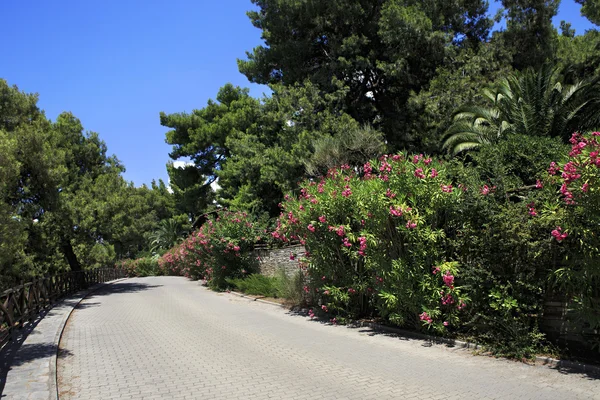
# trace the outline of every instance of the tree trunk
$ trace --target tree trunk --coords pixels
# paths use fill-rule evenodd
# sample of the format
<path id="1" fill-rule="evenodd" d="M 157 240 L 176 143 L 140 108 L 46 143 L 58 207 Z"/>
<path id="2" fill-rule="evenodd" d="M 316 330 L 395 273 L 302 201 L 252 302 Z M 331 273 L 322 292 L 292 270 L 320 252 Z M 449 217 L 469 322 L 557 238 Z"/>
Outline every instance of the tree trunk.
<path id="1" fill-rule="evenodd" d="M 79 262 L 71 244 L 69 240 L 63 240 L 61 247 L 63 253 L 66 259 L 69 264 L 71 271 L 82 271 L 81 265 Z"/>

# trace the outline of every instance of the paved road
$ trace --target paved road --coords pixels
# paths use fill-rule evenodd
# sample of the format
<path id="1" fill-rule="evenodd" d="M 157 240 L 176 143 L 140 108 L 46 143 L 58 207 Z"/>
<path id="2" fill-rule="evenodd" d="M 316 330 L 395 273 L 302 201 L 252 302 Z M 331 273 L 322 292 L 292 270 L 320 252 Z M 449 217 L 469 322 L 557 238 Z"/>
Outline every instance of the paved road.
<path id="1" fill-rule="evenodd" d="M 355 329 L 327 325 L 290 314 L 278 307 L 249 301 L 232 295 L 210 292 L 197 283 L 174 277 L 135 278 L 114 284 L 88 298 L 74 311 L 63 336 L 58 367 L 60 399 L 409 399 L 600 399 L 600 380 L 589 376 L 471 355 L 469 351 L 452 349 L 439 345 L 429 346 L 421 341 L 376 334 L 365 328 Z"/>

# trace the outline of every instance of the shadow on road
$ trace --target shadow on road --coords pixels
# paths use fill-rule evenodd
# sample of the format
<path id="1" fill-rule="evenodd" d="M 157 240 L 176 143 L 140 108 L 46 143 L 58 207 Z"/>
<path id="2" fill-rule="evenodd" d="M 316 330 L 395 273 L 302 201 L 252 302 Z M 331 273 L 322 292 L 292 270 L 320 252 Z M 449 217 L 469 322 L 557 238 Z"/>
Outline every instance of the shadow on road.
<path id="1" fill-rule="evenodd" d="M 414 333 L 400 329 L 394 332 L 369 327 L 359 323 L 352 323 L 344 326 L 349 329 L 356 329 L 359 333 L 371 336 L 384 336 L 393 338 L 404 341 L 415 341 L 420 342 L 422 347 L 431 347 L 435 344 L 439 344 L 444 345 L 449 348 L 454 348 L 456 347 L 451 340 L 440 338 L 426 338 L 421 334 L 416 332 Z M 577 363 L 561 362 L 557 367 L 548 367 L 562 374 L 570 374 L 581 375 L 590 380 L 600 380 L 600 366 L 592 365 L 588 365 L 582 368 L 581 366 L 577 367 Z M 307 310 L 296 310 L 292 309 L 286 313 L 291 316 L 306 318 L 309 317 Z M 309 322 L 335 326 L 333 322 L 315 318 Z M 397 329 L 393 327 L 389 329 Z"/>
<path id="2" fill-rule="evenodd" d="M 43 318 L 51 312 L 51 310 L 46 310 L 39 314 L 37 318 L 27 324 L 21 329 L 17 330 L 15 335 L 14 340 L 8 342 L 0 351 L 0 397 L 6 397 L 2 395 L 6 382 L 6 378 L 11 366 L 18 365 L 24 362 L 16 357 L 18 350 L 22 347 L 23 343 L 28 336 L 35 328 Z"/>
<path id="3" fill-rule="evenodd" d="M 51 356 L 55 354 L 62 358 L 73 355 L 67 350 L 62 349 L 58 351 L 57 346 L 53 343 L 23 344 L 28 336 L 37 334 L 34 330 L 45 316 L 52 316 L 56 313 L 55 309 L 49 309 L 42 312 L 31 322 L 25 324 L 23 328 L 16 330 L 14 339 L 6 344 L 0 351 L 0 397 L 5 398 L 3 394 L 7 376 L 11 368 L 23 365 L 34 360 Z M 141 282 L 129 282 L 124 281 L 102 286 L 84 298 L 89 299 L 97 298 L 103 296 L 126 293 L 134 293 L 159 287 L 163 285 L 154 285 Z M 98 302 L 87 302 L 78 304 L 76 309 L 88 308 L 100 305 Z M 62 300 L 64 304 L 74 306 L 77 304 L 77 300 L 68 298 Z"/>

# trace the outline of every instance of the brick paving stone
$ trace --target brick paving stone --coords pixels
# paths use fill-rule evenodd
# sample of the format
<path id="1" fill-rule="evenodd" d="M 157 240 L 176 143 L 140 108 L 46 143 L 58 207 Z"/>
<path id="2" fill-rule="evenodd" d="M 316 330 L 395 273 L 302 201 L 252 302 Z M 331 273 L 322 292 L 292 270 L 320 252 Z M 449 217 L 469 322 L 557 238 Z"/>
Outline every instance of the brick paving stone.
<path id="1" fill-rule="evenodd" d="M 469 351 L 376 333 L 368 328 L 355 329 L 328 325 L 289 313 L 283 309 L 227 294 L 214 293 L 189 280 L 176 277 L 151 277 L 126 280 L 106 287 L 84 300 L 73 313 L 65 329 L 60 346 L 63 354 L 58 361 L 58 386 L 61 399 L 315 399 L 600 399 L 600 379 L 584 374 L 570 373 L 508 361 L 472 355 Z"/>

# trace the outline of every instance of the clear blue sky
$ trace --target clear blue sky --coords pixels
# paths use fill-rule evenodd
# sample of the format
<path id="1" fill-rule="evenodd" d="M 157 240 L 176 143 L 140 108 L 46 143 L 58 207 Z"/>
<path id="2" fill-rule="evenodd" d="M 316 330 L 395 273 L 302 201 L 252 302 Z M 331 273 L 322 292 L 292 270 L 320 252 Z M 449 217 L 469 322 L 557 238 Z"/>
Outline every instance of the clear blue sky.
<path id="1" fill-rule="evenodd" d="M 164 141 L 166 129 L 159 124 L 159 112 L 181 112 L 203 107 L 209 98 L 214 98 L 219 88 L 227 82 L 251 88 L 251 94 L 259 98 L 267 88 L 251 84 L 237 71 L 236 58 L 244 58 L 245 52 L 260 44 L 260 31 L 251 25 L 245 12 L 253 7 L 249 0 L 229 0 L 207 1 L 181 0 L 162 1 L 148 0 L 78 0 L 38 1 L 0 0 L 0 15 L 4 16 L 0 29 L 0 76 L 25 91 L 40 93 L 39 104 L 53 120 L 61 111 L 71 111 L 81 120 L 86 129 L 98 132 L 108 145 L 109 153 L 117 155 L 127 168 L 125 178 L 139 185 L 160 178 L 167 181 L 166 165 L 170 148 Z M 563 0 L 556 24 L 562 19 L 570 21 L 580 34 L 593 26 L 580 16 L 579 7 L 573 0 Z"/>

